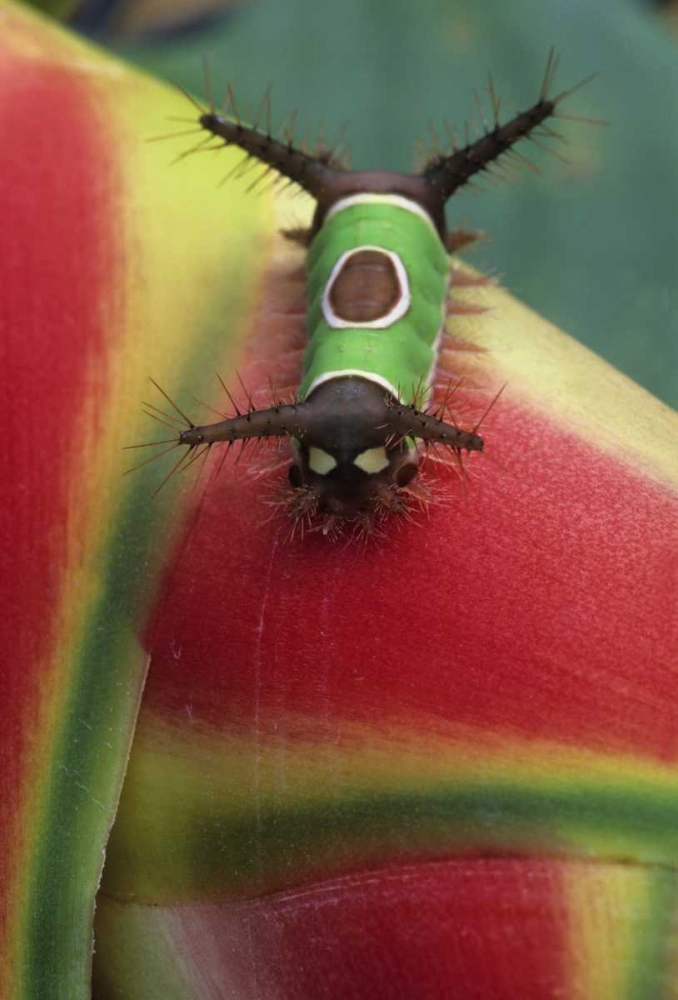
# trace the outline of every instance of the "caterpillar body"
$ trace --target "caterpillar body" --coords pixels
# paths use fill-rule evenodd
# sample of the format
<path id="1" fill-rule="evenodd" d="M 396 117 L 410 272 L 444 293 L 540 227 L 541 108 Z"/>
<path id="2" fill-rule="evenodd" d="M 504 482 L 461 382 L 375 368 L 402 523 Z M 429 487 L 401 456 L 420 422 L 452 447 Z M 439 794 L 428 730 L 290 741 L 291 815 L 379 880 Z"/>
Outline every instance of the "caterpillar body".
<path id="1" fill-rule="evenodd" d="M 444 326 L 451 271 L 449 251 L 464 240 L 464 233 L 446 231 L 445 203 L 462 186 L 511 150 L 521 138 L 560 137 L 544 124 L 571 91 L 548 97 L 557 59 L 551 51 L 539 98 L 532 107 L 501 125 L 498 98 L 489 87 L 494 123 L 481 136 L 446 154 L 435 154 L 419 174 L 348 170 L 327 151 L 307 151 L 254 126 L 198 106 L 200 129 L 226 146 L 233 145 L 311 195 L 317 203 L 311 229 L 286 234 L 307 247 L 308 337 L 300 388 L 295 402 L 245 412 L 209 425 L 188 424 L 175 441 L 187 449 L 179 463 L 217 443 L 284 436 L 294 443 L 287 508 L 292 515 L 330 531 L 350 521 L 371 526 L 388 513 L 405 510 L 419 466 L 420 449 L 435 443 L 461 457 L 463 452 L 482 452 L 484 444 L 477 427 L 464 430 L 421 404 L 421 392 L 431 385 Z"/>

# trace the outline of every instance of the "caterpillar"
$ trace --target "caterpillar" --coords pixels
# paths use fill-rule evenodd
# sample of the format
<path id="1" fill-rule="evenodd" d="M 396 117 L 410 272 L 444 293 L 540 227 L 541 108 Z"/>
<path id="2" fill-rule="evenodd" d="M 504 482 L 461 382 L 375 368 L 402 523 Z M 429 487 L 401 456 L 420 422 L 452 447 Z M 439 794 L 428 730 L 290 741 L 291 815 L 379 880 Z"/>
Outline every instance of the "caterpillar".
<path id="1" fill-rule="evenodd" d="M 173 442 L 187 449 L 178 464 L 182 467 L 218 443 L 287 437 L 293 443 L 286 508 L 292 517 L 332 533 L 345 524 L 375 525 L 389 514 L 404 512 L 410 504 L 423 450 L 433 445 L 449 450 L 461 463 L 461 455 L 484 451 L 478 424 L 465 430 L 425 403 L 439 353 L 451 277 L 450 253 L 469 240 L 464 230 L 447 230 L 444 205 L 460 189 L 502 157 L 514 155 L 513 146 L 522 139 L 562 138 L 545 123 L 558 114 L 560 103 L 583 84 L 549 97 L 558 57 L 551 50 L 537 101 L 529 108 L 500 123 L 500 101 L 489 81 L 492 121 L 480 135 L 445 152 L 432 155 L 418 174 L 348 170 L 330 149 L 309 150 L 294 144 L 290 133 L 278 139 L 267 129 L 244 123 L 236 112 L 229 117 L 198 105 L 198 125 L 209 141 L 216 138 L 223 147 L 235 146 L 281 180 L 298 186 L 316 201 L 310 229 L 284 233 L 306 247 L 308 306 L 302 380 L 295 401 L 262 408 L 251 407 L 219 422 L 197 426 L 175 407 L 185 425 Z"/>

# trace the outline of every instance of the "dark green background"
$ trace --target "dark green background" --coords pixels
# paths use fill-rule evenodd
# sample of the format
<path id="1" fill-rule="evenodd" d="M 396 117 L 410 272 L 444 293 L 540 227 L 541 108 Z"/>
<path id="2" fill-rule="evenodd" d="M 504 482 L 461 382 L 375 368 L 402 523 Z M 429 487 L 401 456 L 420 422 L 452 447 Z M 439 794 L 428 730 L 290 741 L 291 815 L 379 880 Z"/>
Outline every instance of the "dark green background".
<path id="1" fill-rule="evenodd" d="M 521 148 L 543 169 L 541 178 L 522 170 L 513 185 L 488 185 L 484 194 L 462 193 L 451 202 L 448 218 L 485 229 L 491 237 L 469 257 L 478 266 L 498 273 L 511 291 L 672 405 L 678 402 L 677 236 L 678 166 L 678 45 L 664 22 L 636 0 L 348 0 L 331 4 L 312 0 L 263 0 L 245 7 L 208 30 L 161 44 L 118 44 L 118 49 L 150 69 L 203 93 L 201 58 L 207 55 L 217 91 L 234 80 L 241 105 L 255 106 L 269 80 L 273 83 L 274 117 L 279 121 L 295 107 L 313 136 L 322 122 L 329 134 L 346 122 L 353 166 L 410 169 L 416 138 L 426 136 L 429 120 L 442 128 L 446 120 L 460 126 L 475 110 L 473 91 L 484 88 L 489 70 L 500 94 L 513 108 L 530 105 L 538 92 L 549 46 L 556 43 L 562 59 L 556 87 L 567 88 L 594 71 L 600 75 L 568 102 L 565 112 L 610 120 L 609 127 L 560 122 L 569 144 L 556 147 L 573 162 L 572 170 L 524 144 Z M 168 163 L 180 143 L 168 144 Z M 178 99 L 179 115 L 188 108 Z M 218 211 L 219 189 L 212 192 Z"/>

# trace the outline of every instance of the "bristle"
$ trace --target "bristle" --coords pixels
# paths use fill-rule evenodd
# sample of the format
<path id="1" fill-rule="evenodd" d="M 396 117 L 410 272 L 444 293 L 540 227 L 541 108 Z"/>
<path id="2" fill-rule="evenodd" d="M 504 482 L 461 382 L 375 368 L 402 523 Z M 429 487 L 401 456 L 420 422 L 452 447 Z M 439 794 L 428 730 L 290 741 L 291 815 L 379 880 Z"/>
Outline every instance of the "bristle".
<path id="1" fill-rule="evenodd" d="M 556 51 L 555 46 L 551 46 L 548 53 L 546 66 L 539 97 L 541 101 L 546 100 L 550 92 L 559 60 Z"/>
<path id="2" fill-rule="evenodd" d="M 490 126 L 487 120 L 485 108 L 484 108 L 480 94 L 476 91 L 473 92 L 474 101 L 476 104 L 480 121 L 482 126 L 482 132 L 486 133 L 490 130 Z"/>
<path id="3" fill-rule="evenodd" d="M 166 444 L 178 444 L 176 437 L 170 439 L 164 439 L 140 443 L 132 445 L 123 446 L 122 450 L 135 450 L 140 448 L 155 447 Z"/>
<path id="4" fill-rule="evenodd" d="M 496 93 L 491 75 L 488 75 L 488 91 L 493 119 L 493 127 L 496 128 L 500 125 L 500 118 L 501 100 Z"/>
<path id="5" fill-rule="evenodd" d="M 183 453 L 177 462 L 169 471 L 161 481 L 160 483 L 153 492 L 152 496 L 155 497 L 164 487 L 177 472 L 179 472 L 182 466 L 187 460 L 187 458 L 191 455 L 192 449 L 190 449 Z"/>
<path id="6" fill-rule="evenodd" d="M 490 402 L 473 428 L 472 433 L 477 433 L 477 432 L 491 411 L 506 388 L 506 384 L 503 384 Z"/>
<path id="7" fill-rule="evenodd" d="M 175 411 L 183 420 L 187 427 L 193 427 L 192 422 L 167 393 L 153 378 L 149 377 L 149 382 L 156 388 Z"/>
<path id="8" fill-rule="evenodd" d="M 471 287 L 483 287 L 492 286 L 497 283 L 496 278 L 487 274 L 476 274 L 466 270 L 462 267 L 453 265 L 452 270 L 452 279 L 451 284 L 452 288 Z M 481 233 L 479 238 L 486 238 L 486 234 Z"/>
<path id="9" fill-rule="evenodd" d="M 257 110 L 253 117 L 252 126 L 254 129 L 259 130 L 260 121 L 265 114 L 266 120 L 265 132 L 270 135 L 271 129 L 271 94 L 272 84 L 269 82 L 266 87 Z"/>
<path id="10" fill-rule="evenodd" d="M 148 416 L 152 419 L 171 430 L 177 432 L 177 426 L 170 422 L 157 415 L 157 414 L 146 409 L 141 409 L 144 415 Z"/>
<path id="11" fill-rule="evenodd" d="M 183 138 L 190 135 L 196 135 L 202 133 L 202 130 L 199 126 L 195 125 L 191 128 L 179 132 L 167 133 L 155 136 L 147 137 L 145 141 L 148 142 L 153 142 L 164 141 L 168 139 L 179 138 Z"/>
<path id="12" fill-rule="evenodd" d="M 543 152 L 548 155 L 550 155 L 557 159 L 567 166 L 572 167 L 572 162 L 556 150 L 540 142 L 534 133 L 527 137 L 527 139 Z"/>
<path id="13" fill-rule="evenodd" d="M 215 109 L 211 77 L 208 60 L 206 56 L 203 56 L 202 64 L 203 66 L 203 70 L 204 92 L 207 99 L 210 113 L 213 114 Z"/>
<path id="14" fill-rule="evenodd" d="M 123 475 L 128 475 L 159 459 L 171 451 L 178 446 L 178 441 L 175 441 L 171 446 L 160 452 L 151 456 L 135 466 L 124 471 Z M 127 446 L 131 448 L 135 446 Z"/>
<path id="15" fill-rule="evenodd" d="M 202 400 L 198 399 L 197 397 L 193 397 L 193 401 L 219 418 L 220 420 L 227 419 L 227 415 Z"/>
<path id="16" fill-rule="evenodd" d="M 224 108 L 224 115 L 228 115 L 230 111 L 237 125 L 241 125 L 242 121 L 236 102 L 234 89 L 232 83 L 228 82 L 223 108 Z"/>
<path id="17" fill-rule="evenodd" d="M 142 401 L 142 406 L 152 412 L 147 414 L 155 418 L 161 417 L 180 428 L 182 428 L 187 425 L 184 420 L 178 418 L 172 414 L 167 413 L 156 406 L 146 401 Z"/>
<path id="18" fill-rule="evenodd" d="M 170 162 L 170 166 L 173 166 L 190 156 L 198 152 L 205 150 L 209 143 L 213 141 L 213 137 L 208 135 L 209 136 L 203 136 L 198 143 L 180 153 Z"/>
<path id="19" fill-rule="evenodd" d="M 193 96 L 178 83 L 174 80 L 174 85 L 186 98 L 194 107 L 200 115 L 204 113 L 205 109 Z"/>
<path id="20" fill-rule="evenodd" d="M 488 307 L 478 303 L 472 303 L 457 299 L 450 295 L 446 302 L 446 316 L 457 315 L 479 315 L 488 311 Z"/>
<path id="21" fill-rule="evenodd" d="M 517 160 L 529 171 L 538 177 L 541 173 L 541 170 L 526 157 L 513 148 L 510 149 L 505 152 L 506 162 L 510 163 L 512 159 Z"/>
<path id="22" fill-rule="evenodd" d="M 309 247 L 312 240 L 312 231 L 307 227 L 297 227 L 295 228 L 284 229 L 280 231 L 284 238 L 305 248 Z"/>

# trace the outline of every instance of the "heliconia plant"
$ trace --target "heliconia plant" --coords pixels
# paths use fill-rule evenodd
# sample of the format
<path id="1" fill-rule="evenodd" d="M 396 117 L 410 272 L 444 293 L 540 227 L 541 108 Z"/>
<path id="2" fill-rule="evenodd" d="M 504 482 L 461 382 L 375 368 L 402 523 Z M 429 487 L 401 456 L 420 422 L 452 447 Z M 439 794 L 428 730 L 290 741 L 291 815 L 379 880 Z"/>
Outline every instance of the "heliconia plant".
<path id="1" fill-rule="evenodd" d="M 243 154 L 227 150 L 170 164 L 169 144 L 144 141 L 166 129 L 166 116 L 191 116 L 182 96 L 88 47 L 20 7 L 3 7 L 0 105 L 4 136 L 0 270 L 4 370 L 3 684 L 0 996 L 13 1000 L 139 998 L 496 997 L 661 998 L 675 995 L 676 836 L 678 807 L 675 649 L 676 420 L 667 408 L 547 322 L 459 265 L 442 360 L 458 381 L 449 406 L 472 428 L 502 384 L 507 386 L 482 425 L 486 454 L 472 456 L 461 474 L 432 459 L 426 463 L 429 498 L 364 541 L 296 530 L 278 504 L 288 454 L 265 445 L 255 454 L 218 449 L 158 489 L 175 459 L 167 455 L 125 477 L 138 452 L 122 449 L 154 438 L 158 429 L 140 405 L 175 427 L 172 408 L 147 381 L 149 375 L 196 424 L 219 420 L 195 400 L 231 414 L 215 371 L 241 406 L 241 381 L 257 406 L 294 392 L 304 334 L 303 250 L 276 235 L 291 213 L 272 192 L 257 197 L 237 180 L 218 186 Z"/>

